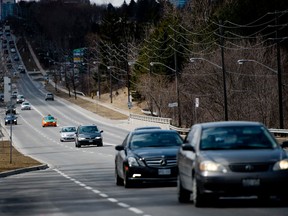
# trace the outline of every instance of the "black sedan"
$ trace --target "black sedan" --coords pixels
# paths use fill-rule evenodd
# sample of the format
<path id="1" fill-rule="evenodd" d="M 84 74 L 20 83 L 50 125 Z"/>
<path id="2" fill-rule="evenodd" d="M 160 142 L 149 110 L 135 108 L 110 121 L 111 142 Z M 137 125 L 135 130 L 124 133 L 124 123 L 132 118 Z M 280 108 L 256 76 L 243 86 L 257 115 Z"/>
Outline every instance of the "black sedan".
<path id="1" fill-rule="evenodd" d="M 283 148 L 278 143 L 274 137 L 264 125 L 256 122 L 235 121 L 225 122 L 213 122 L 209 123 L 195 124 L 191 129 L 178 153 L 178 168 L 179 172 L 178 181 L 178 198 L 179 202 L 189 202 L 191 193 L 195 207 L 199 207 L 213 204 L 218 198 L 225 197 L 235 197 L 256 196 L 263 201 L 268 201 L 272 196 L 286 199 L 288 192 L 287 182 L 288 178 L 288 161 L 287 154 Z"/>
<path id="2" fill-rule="evenodd" d="M 7 114 L 4 119 L 5 123 L 5 125 L 12 124 L 18 125 L 17 124 L 17 117 L 13 114 Z"/>
<path id="3" fill-rule="evenodd" d="M 178 133 L 178 132 L 171 130 L 151 129 L 143 130 L 133 131 L 128 134 L 121 145 L 117 145 L 115 148 L 117 151 L 115 158 L 115 175 L 116 185 L 123 185 L 127 188 L 132 186 L 138 182 L 161 181 L 165 182 L 169 181 L 176 182 L 177 178 L 177 168 L 176 155 L 179 148 L 184 141 Z"/>

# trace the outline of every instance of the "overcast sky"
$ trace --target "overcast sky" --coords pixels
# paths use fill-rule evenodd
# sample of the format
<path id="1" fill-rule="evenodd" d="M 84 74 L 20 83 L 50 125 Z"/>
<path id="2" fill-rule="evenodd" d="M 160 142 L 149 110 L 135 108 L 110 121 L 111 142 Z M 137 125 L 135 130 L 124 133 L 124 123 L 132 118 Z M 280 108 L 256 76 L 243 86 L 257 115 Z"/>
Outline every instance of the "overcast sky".
<path id="1" fill-rule="evenodd" d="M 111 3 L 114 7 L 118 7 L 122 5 L 124 1 L 125 0 L 90 0 L 91 3 L 102 4 L 107 4 Z M 126 3 L 129 4 L 130 0 L 126 0 Z"/>

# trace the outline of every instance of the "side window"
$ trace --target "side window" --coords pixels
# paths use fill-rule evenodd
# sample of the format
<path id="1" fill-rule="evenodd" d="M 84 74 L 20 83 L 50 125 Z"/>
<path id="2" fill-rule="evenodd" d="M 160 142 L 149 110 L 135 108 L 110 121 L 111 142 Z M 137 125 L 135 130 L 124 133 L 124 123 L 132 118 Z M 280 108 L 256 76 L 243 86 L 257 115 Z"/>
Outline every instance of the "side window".
<path id="1" fill-rule="evenodd" d="M 186 141 L 186 143 L 188 143 L 195 147 L 197 144 L 197 142 L 199 134 L 198 135 L 197 130 L 198 132 L 197 127 L 192 127 L 192 128 L 187 136 Z"/>
<path id="2" fill-rule="evenodd" d="M 129 133 L 124 140 L 123 139 L 122 146 L 127 147 L 127 142 L 129 135 Z"/>

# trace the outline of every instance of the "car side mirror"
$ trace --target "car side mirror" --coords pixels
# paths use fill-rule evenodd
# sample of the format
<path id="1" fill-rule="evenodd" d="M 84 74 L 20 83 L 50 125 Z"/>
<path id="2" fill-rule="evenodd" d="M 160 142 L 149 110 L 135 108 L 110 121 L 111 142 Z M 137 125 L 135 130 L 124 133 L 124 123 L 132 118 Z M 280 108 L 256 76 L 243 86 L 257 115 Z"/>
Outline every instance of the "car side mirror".
<path id="1" fill-rule="evenodd" d="M 288 141 L 283 141 L 281 147 L 284 148 L 288 148 Z"/>
<path id="2" fill-rule="evenodd" d="M 190 151 L 195 152 L 195 150 L 194 146 L 193 146 L 190 144 L 185 143 L 184 145 L 183 143 L 181 147 L 183 151 Z"/>
<path id="3" fill-rule="evenodd" d="M 117 151 L 121 151 L 124 150 L 124 146 L 122 145 L 119 145 L 115 146 L 115 148 Z"/>
<path id="4" fill-rule="evenodd" d="M 98 132 L 102 133 L 105 131 L 101 130 Z"/>

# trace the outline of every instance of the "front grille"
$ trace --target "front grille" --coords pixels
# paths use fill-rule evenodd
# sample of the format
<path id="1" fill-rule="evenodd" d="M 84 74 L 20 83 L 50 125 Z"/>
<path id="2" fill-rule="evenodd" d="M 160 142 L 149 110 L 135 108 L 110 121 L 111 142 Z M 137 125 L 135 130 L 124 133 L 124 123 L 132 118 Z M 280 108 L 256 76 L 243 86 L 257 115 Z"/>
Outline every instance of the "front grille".
<path id="1" fill-rule="evenodd" d="M 256 164 L 250 163 L 247 163 L 243 164 L 233 164 L 229 165 L 230 170 L 233 172 L 265 172 L 269 171 L 270 167 L 270 164 L 266 163 Z"/>
<path id="2" fill-rule="evenodd" d="M 176 158 L 168 158 L 160 157 L 158 158 L 151 158 L 145 159 L 145 162 L 148 167 L 158 168 L 162 168 L 167 167 L 165 168 L 174 167 L 177 165 L 177 161 Z"/>

